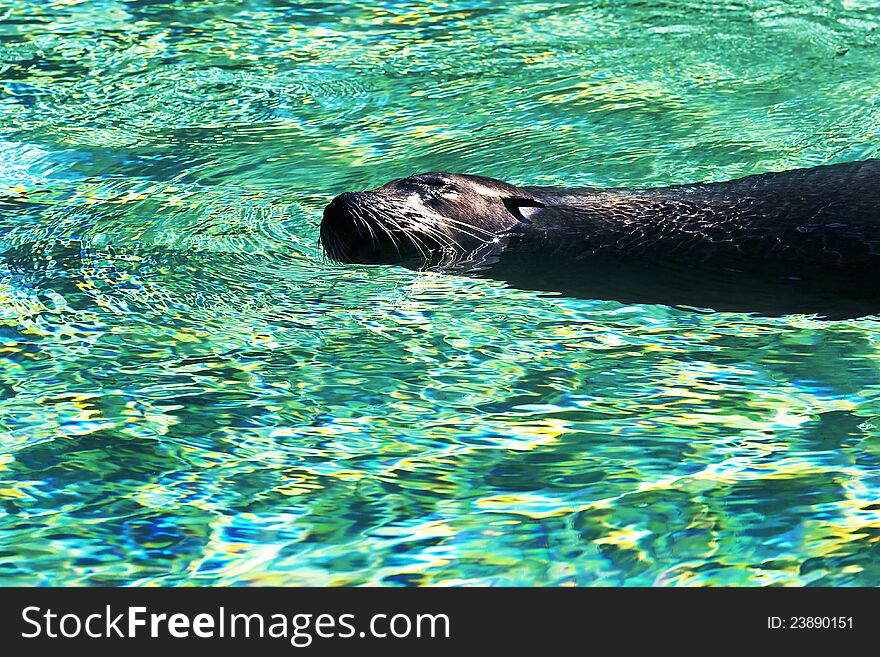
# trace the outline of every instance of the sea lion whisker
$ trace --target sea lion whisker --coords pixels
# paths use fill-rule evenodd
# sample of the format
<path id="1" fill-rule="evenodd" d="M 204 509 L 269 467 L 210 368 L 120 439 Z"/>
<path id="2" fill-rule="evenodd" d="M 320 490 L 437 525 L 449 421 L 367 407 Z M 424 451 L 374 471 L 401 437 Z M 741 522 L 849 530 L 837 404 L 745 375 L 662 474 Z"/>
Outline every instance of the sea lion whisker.
<path id="1" fill-rule="evenodd" d="M 433 228 L 431 229 L 436 232 L 430 233 L 442 244 L 455 247 L 459 246 L 452 237 L 439 229 Z M 467 237 L 473 238 L 473 239 L 486 242 L 486 240 L 479 235 L 470 232 L 466 230 L 462 229 L 461 234 Z"/>
<path id="2" fill-rule="evenodd" d="M 360 219 L 367 228 L 371 239 L 374 245 L 378 243 L 379 236 L 374 228 L 374 221 L 369 221 L 365 218 Z M 381 222 L 379 222 L 379 226 L 381 227 Z"/>
<path id="3" fill-rule="evenodd" d="M 423 234 L 427 238 L 432 240 L 441 246 L 451 246 L 455 244 L 454 240 L 448 235 L 443 232 L 438 228 L 429 224 L 423 223 L 418 223 L 415 230 L 410 229 L 408 232 Z"/>
<path id="4" fill-rule="evenodd" d="M 458 246 L 453 237 L 444 232 L 439 226 L 434 223 L 425 221 L 420 217 L 411 213 L 407 213 L 404 217 L 412 221 L 418 232 L 424 234 L 435 241 L 442 246 Z M 470 237 L 475 237 L 473 234 L 467 233 L 465 234 Z"/>
<path id="5" fill-rule="evenodd" d="M 347 259 L 349 249 L 351 248 L 346 246 L 338 235 L 333 235 L 331 243 L 332 250 L 334 257 L 338 256 L 337 260 L 338 259 Z"/>
<path id="6" fill-rule="evenodd" d="M 395 230 L 399 232 L 406 237 L 410 244 L 417 250 L 424 261 L 427 262 L 430 260 L 429 255 L 430 250 L 426 244 L 417 237 L 421 230 L 421 224 L 416 225 L 419 230 L 415 230 L 410 226 L 406 226 L 395 218 L 389 215 L 385 220 L 391 223 Z M 414 224 L 418 223 L 412 220 L 411 213 L 406 213 L 403 218 L 408 219 Z"/>
<path id="7" fill-rule="evenodd" d="M 387 220 L 383 220 L 370 211 L 368 211 L 376 224 L 389 238 L 394 246 L 398 255 L 400 255 L 400 246 L 399 242 L 393 233 L 385 224 Z M 374 245 L 378 243 L 374 241 Z"/>
<path id="8" fill-rule="evenodd" d="M 367 208 L 365 211 L 370 217 L 377 227 L 388 237 L 398 256 L 402 256 L 399 240 L 393 232 L 400 229 L 391 217 L 380 218 L 372 209 Z M 386 225 L 389 221 L 392 224 L 391 229 Z M 374 240 L 374 245 L 378 247 L 378 241 Z"/>
<path id="9" fill-rule="evenodd" d="M 388 218 L 388 221 L 390 221 L 395 229 L 405 236 L 416 249 L 424 260 L 428 262 L 428 254 L 424 247 L 426 246 L 418 240 L 415 232 L 403 226 L 393 218 Z M 400 253 L 399 248 L 397 253 Z"/>
<path id="10" fill-rule="evenodd" d="M 488 237 L 496 237 L 496 233 L 471 224 L 468 224 L 462 221 L 451 218 L 447 218 L 446 221 L 451 225 L 469 229 L 477 233 L 469 233 L 475 237 L 480 233 L 482 233 Z"/>
<path id="11" fill-rule="evenodd" d="M 427 246 L 419 240 L 417 236 L 413 233 L 406 233 L 412 243 L 416 248 L 419 252 L 425 264 L 431 261 L 426 250 Z"/>
<path id="12" fill-rule="evenodd" d="M 493 232 L 453 218 L 444 218 L 443 220 L 454 227 L 459 227 L 461 232 L 469 237 L 476 239 L 482 239 L 480 233 L 483 233 L 487 237 L 495 238 L 497 235 Z"/>
<path id="13" fill-rule="evenodd" d="M 383 224 L 380 223 L 379 226 L 389 237 L 391 239 L 392 243 L 395 248 L 397 254 L 401 255 L 400 247 L 400 243 L 395 237 L 391 230 Z"/>

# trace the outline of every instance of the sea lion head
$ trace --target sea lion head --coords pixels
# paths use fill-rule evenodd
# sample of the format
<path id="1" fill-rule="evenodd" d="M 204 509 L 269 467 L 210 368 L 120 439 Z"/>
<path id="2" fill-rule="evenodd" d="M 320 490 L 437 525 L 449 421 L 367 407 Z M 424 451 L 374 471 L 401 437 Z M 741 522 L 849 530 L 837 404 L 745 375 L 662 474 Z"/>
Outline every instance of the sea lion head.
<path id="1" fill-rule="evenodd" d="M 530 223 L 529 216 L 544 206 L 537 197 L 522 188 L 491 178 L 442 172 L 429 172 L 391 181 L 373 190 L 339 195 L 325 208 L 320 228 L 320 237 L 326 256 L 339 262 L 365 264 L 401 264 L 418 268 L 437 266 L 448 267 L 483 261 L 500 248 L 504 237 L 519 227 Z"/>

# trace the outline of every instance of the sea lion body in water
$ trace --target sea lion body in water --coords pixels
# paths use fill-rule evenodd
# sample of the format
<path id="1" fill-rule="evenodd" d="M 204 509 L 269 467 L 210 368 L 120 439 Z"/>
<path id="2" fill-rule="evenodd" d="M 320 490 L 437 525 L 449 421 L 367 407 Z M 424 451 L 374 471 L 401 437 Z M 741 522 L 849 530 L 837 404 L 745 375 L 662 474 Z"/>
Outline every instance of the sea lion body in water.
<path id="1" fill-rule="evenodd" d="M 330 258 L 345 263 L 394 264 L 504 280 L 514 287 L 559 292 L 571 296 L 777 314 L 799 312 L 834 317 L 856 316 L 880 312 L 880 159 L 755 175 L 727 182 L 693 184 L 647 189 L 607 189 L 516 186 L 492 178 L 436 172 L 395 180 L 372 191 L 340 194 L 326 207 L 320 230 L 323 247 Z"/>

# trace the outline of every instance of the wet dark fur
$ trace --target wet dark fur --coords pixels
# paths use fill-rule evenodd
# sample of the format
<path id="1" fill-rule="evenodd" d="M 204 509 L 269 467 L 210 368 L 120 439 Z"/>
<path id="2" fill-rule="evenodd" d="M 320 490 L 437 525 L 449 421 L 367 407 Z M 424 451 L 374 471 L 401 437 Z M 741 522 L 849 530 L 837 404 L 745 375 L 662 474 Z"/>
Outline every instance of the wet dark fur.
<path id="1" fill-rule="evenodd" d="M 393 181 L 373 191 L 338 196 L 325 210 L 320 236 L 328 256 L 338 261 L 371 264 L 401 264 L 414 268 L 433 268 L 499 279 L 521 288 L 561 292 L 572 296 L 778 314 L 793 312 L 815 313 L 834 318 L 880 312 L 880 159 L 765 174 L 719 183 L 684 185 L 643 190 L 537 187 L 518 187 L 489 178 L 434 172 Z"/>

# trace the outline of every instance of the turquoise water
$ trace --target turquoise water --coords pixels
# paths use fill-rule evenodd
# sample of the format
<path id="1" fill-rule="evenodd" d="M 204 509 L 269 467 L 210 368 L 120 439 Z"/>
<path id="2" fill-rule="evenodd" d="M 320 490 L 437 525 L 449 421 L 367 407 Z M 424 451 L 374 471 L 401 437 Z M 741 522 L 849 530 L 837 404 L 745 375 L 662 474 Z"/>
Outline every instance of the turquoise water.
<path id="1" fill-rule="evenodd" d="M 378 2 L 5 0 L 0 12 L 0 584 L 47 585 L 880 585 L 880 321 L 876 316 L 831 323 L 807 316 L 765 317 L 582 300 L 510 289 L 500 282 L 328 263 L 320 253 L 316 226 L 331 196 L 428 169 L 478 173 L 522 184 L 645 186 L 731 178 L 761 172 L 880 156 L 880 8 L 868 0 L 699 2 Z"/>

